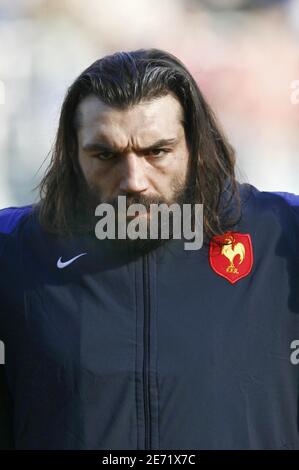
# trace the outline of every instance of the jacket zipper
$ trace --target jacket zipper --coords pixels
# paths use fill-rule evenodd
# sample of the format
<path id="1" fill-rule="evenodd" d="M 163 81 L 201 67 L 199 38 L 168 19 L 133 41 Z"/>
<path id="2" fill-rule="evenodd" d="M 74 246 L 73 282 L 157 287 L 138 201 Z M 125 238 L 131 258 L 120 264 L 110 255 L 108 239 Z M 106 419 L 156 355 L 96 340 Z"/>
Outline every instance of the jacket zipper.
<path id="1" fill-rule="evenodd" d="M 151 417 L 150 408 L 149 385 L 149 375 L 148 371 L 149 367 L 149 357 L 150 353 L 149 346 L 150 348 L 149 340 L 150 318 L 150 298 L 149 277 L 148 256 L 146 253 L 143 258 L 143 276 L 144 298 L 144 348 L 143 371 L 144 402 L 145 433 L 145 449 L 151 449 Z"/>

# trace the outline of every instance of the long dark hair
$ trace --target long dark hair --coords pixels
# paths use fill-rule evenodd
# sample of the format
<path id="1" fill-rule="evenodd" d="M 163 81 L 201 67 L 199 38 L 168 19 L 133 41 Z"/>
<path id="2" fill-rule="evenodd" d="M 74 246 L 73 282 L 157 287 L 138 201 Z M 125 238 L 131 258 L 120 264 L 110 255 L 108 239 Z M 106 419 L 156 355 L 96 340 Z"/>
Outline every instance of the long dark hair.
<path id="1" fill-rule="evenodd" d="M 236 201 L 239 208 L 238 184 L 235 177 L 235 152 L 223 133 L 211 109 L 193 78 L 181 61 L 171 54 L 162 50 L 154 49 L 140 49 L 132 52 L 118 52 L 96 61 L 83 71 L 69 88 L 62 105 L 58 129 L 50 163 L 39 186 L 40 199 L 37 205 L 39 220 L 43 228 L 49 232 L 67 236 L 84 230 L 77 218 L 84 181 L 78 161 L 77 130 L 77 108 L 80 101 L 89 94 L 93 94 L 109 105 L 121 108 L 136 104 L 142 100 L 162 96 L 170 92 L 174 93 L 180 102 L 184 112 L 184 124 L 186 139 L 190 155 L 192 185 L 197 202 L 204 204 L 204 233 L 207 238 L 221 234 L 238 222 L 240 216 L 223 217 L 222 207 L 223 195 L 225 195 L 225 207 L 230 207 L 231 201 Z"/>

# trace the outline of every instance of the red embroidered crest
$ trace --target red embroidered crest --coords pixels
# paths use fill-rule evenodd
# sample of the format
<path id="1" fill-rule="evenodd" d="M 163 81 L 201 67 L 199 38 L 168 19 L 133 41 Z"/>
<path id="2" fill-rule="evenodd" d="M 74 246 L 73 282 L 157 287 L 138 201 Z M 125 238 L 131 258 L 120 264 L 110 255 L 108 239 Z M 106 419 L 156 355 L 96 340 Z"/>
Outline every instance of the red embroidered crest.
<path id="1" fill-rule="evenodd" d="M 210 265 L 215 272 L 226 279 L 232 284 L 236 282 L 249 274 L 252 268 L 253 262 L 253 252 L 250 234 L 244 234 L 237 232 L 228 232 L 222 235 L 213 237 L 210 242 L 209 257 Z"/>

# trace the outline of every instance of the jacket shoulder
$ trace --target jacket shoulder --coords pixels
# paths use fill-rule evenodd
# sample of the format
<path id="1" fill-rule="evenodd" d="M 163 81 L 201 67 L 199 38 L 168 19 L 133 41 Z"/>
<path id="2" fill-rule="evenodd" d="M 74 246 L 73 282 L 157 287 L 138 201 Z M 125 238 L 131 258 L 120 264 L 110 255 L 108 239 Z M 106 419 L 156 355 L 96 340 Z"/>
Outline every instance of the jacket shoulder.
<path id="1" fill-rule="evenodd" d="M 254 202 L 257 209 L 272 210 L 286 210 L 295 217 L 299 217 L 299 195 L 293 193 L 280 191 L 264 191 L 260 190 L 251 184 L 247 183 L 243 183 L 239 185 L 239 190 L 242 202 L 246 204 L 248 202 Z"/>
<path id="2" fill-rule="evenodd" d="M 299 195 L 293 193 L 287 192 L 271 191 L 260 191 L 255 188 L 254 192 L 257 204 L 261 207 L 275 212 L 278 216 L 293 219 L 299 223 Z"/>
<path id="3" fill-rule="evenodd" d="M 33 205 L 25 205 L 27 206 L 15 207 L 11 207 L 0 209 L 0 234 L 9 235 L 13 233 L 20 225 L 25 218 L 32 213 L 33 209 Z"/>
<path id="4" fill-rule="evenodd" d="M 268 233 L 269 235 L 277 233 L 284 237 L 297 254 L 299 251 L 299 195 L 288 192 L 276 191 L 261 191 L 250 185 L 251 192 L 250 204 L 248 204 L 248 208 L 251 215 L 249 220 L 254 220 L 259 233 Z"/>
<path id="5" fill-rule="evenodd" d="M 272 194 L 279 197 L 283 200 L 283 203 L 289 205 L 287 206 L 292 207 L 295 212 L 296 212 L 297 216 L 299 216 L 299 195 L 293 193 L 285 192 L 274 192 L 270 194 Z"/>
<path id="6" fill-rule="evenodd" d="M 0 209 L 0 253 L 1 261 L 3 261 L 2 256 L 6 248 L 11 245 L 10 240 L 13 240 L 13 238 L 18 237 L 18 230 L 22 225 L 24 220 L 32 213 L 33 209 L 33 205 L 25 205 L 27 206 L 15 207 L 11 207 Z"/>

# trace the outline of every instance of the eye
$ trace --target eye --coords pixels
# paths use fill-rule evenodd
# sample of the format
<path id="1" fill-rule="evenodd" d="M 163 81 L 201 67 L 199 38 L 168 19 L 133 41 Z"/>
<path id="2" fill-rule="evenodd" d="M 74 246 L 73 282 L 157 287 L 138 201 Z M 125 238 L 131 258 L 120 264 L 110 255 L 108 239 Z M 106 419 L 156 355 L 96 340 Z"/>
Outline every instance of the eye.
<path id="1" fill-rule="evenodd" d="M 109 160 L 115 157 L 116 155 L 115 153 L 107 151 L 103 151 L 105 152 L 98 153 L 93 156 L 97 158 L 98 159 L 103 161 L 108 160 Z"/>
<path id="2" fill-rule="evenodd" d="M 148 155 L 153 156 L 155 158 L 159 158 L 164 156 L 170 151 L 167 149 L 160 148 L 156 148 L 149 151 L 148 150 Z"/>

